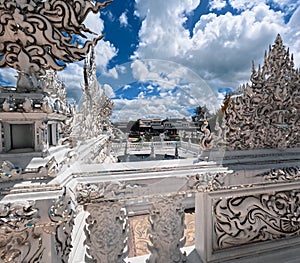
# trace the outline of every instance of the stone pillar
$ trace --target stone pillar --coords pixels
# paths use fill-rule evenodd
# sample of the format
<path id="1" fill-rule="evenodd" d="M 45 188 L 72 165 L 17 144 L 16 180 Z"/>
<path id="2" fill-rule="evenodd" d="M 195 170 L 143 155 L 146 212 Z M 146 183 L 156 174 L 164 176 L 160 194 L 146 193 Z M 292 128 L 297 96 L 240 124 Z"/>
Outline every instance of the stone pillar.
<path id="1" fill-rule="evenodd" d="M 149 216 L 150 226 L 149 232 L 152 245 L 149 245 L 148 248 L 151 253 L 150 258 L 145 262 L 150 263 L 159 263 L 186 262 L 186 255 L 181 253 L 180 249 L 185 245 L 184 230 L 185 227 L 184 222 L 184 209 L 182 203 L 182 198 L 177 196 L 178 197 L 170 197 L 159 200 L 155 200 L 153 203 L 152 209 Z"/>
<path id="2" fill-rule="evenodd" d="M 84 205 L 84 209 L 90 214 L 86 219 L 86 225 L 85 229 L 86 237 L 85 244 L 87 247 L 86 252 L 85 262 L 95 262 L 108 263 L 112 262 L 119 263 L 123 263 L 128 254 L 127 244 L 128 234 L 128 217 L 125 209 L 120 203 L 107 201 L 98 203 Z"/>

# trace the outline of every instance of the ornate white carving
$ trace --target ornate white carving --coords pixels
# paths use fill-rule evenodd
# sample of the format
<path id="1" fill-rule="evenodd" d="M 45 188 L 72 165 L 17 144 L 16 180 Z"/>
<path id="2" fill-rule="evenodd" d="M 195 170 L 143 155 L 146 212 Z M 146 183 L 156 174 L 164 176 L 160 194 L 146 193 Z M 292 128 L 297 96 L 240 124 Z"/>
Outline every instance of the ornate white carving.
<path id="1" fill-rule="evenodd" d="M 5 99 L 2 105 L 3 109 L 3 111 L 7 112 L 12 111 L 14 111 L 16 107 L 16 103 L 14 98 L 13 95 L 10 95 L 6 98 Z"/>
<path id="2" fill-rule="evenodd" d="M 125 210 L 118 203 L 108 202 L 103 202 L 96 204 L 89 204 L 84 207 L 91 214 L 86 218 L 87 228 L 85 229 L 86 235 L 85 245 L 87 246 L 87 253 L 85 262 L 100 262 L 107 263 L 112 262 L 121 263 L 126 262 L 123 260 L 127 257 L 128 251 L 126 251 L 128 235 L 128 218 Z"/>
<path id="3" fill-rule="evenodd" d="M 201 139 L 200 140 L 200 148 L 203 150 L 208 150 L 212 148 L 213 146 L 213 141 L 212 134 L 210 130 L 209 128 L 208 130 L 208 121 L 205 119 L 203 119 L 203 124 L 201 128 L 201 130 L 203 133 L 203 135 Z"/>
<path id="4" fill-rule="evenodd" d="M 66 189 L 63 194 L 51 207 L 49 211 L 49 216 L 52 223 L 54 223 L 55 232 L 56 246 L 56 251 L 58 256 L 63 263 L 67 263 L 72 246 L 71 243 L 71 233 L 73 229 L 75 213 L 72 207 L 71 201 L 70 197 L 66 195 Z M 46 227 L 44 230 L 48 228 Z"/>
<path id="5" fill-rule="evenodd" d="M 142 193 L 142 185 L 134 184 L 128 184 L 124 182 L 103 182 L 96 184 L 78 184 L 77 189 L 77 201 L 79 204 L 94 203 L 100 202 L 104 200 L 111 200 L 120 198 L 125 197 L 134 196 L 132 195 L 138 196 L 146 193 Z"/>
<path id="6" fill-rule="evenodd" d="M 262 175 L 266 181 L 277 182 L 285 182 L 299 180 L 300 178 L 300 168 L 297 166 L 293 167 L 287 167 L 275 169 L 271 169 L 270 171 L 265 172 L 261 174 L 256 175 L 257 177 L 261 177 Z"/>
<path id="7" fill-rule="evenodd" d="M 182 205 L 182 198 L 178 196 L 174 196 L 176 197 L 171 197 L 160 200 L 155 200 L 152 207 L 149 218 L 150 224 L 149 232 L 152 245 L 148 245 L 148 248 L 151 253 L 150 258 L 145 262 L 149 263 L 182 262 L 186 262 L 186 256 L 179 250 L 185 245 L 184 230 L 185 227 L 184 222 L 184 209 Z"/>
<path id="8" fill-rule="evenodd" d="M 25 112 L 27 112 L 27 113 L 32 111 L 32 107 L 33 101 L 29 98 L 26 97 L 24 100 L 23 104 L 22 105 Z"/>
<path id="9" fill-rule="evenodd" d="M 289 52 L 283 44 L 280 35 L 278 35 L 273 46 L 269 50 L 269 54 L 265 53 L 264 65 L 255 70 L 254 65 L 251 79 L 252 85 L 243 85 L 243 94 L 232 96 L 225 114 L 225 138 L 227 142 L 226 147 L 231 150 L 238 149 L 279 148 L 299 147 L 300 143 L 300 82 L 300 75 L 298 71 L 294 69 L 293 56 L 290 57 Z"/>
<path id="10" fill-rule="evenodd" d="M 224 181 L 224 179 L 227 175 L 227 173 L 223 173 L 219 172 L 220 173 L 211 173 L 197 174 L 193 176 L 189 176 L 187 179 L 187 184 L 188 188 L 196 190 L 200 192 L 206 192 L 218 190 L 226 188 Z"/>
<path id="11" fill-rule="evenodd" d="M 300 193 L 298 189 L 291 191 L 284 191 L 267 194 L 261 194 L 215 199 L 213 206 L 214 230 L 215 236 L 213 244 L 213 249 L 218 250 L 231 247 L 235 247 L 247 244 L 269 240 L 285 238 L 300 235 L 300 226 L 299 222 L 300 210 Z"/>
<path id="12" fill-rule="evenodd" d="M 85 85 L 82 96 L 81 103 L 79 109 L 76 113 L 74 120 L 74 127 L 71 136 L 77 139 L 87 139 L 96 137 L 102 134 L 104 127 L 108 130 L 111 126 L 109 118 L 112 113 L 113 109 L 113 103 L 107 96 L 103 90 L 101 89 L 97 80 L 96 72 L 96 68 L 94 50 L 92 49 L 89 62 L 85 61 L 84 70 L 84 75 Z"/>
<path id="13" fill-rule="evenodd" d="M 43 254 L 41 233 L 33 227 L 38 220 L 38 210 L 34 208 L 34 202 L 19 202 L 21 203 L 5 204 L 0 204 L 0 256 L 1 262 L 40 262 Z"/>
<path id="14" fill-rule="evenodd" d="M 59 61 L 67 63 L 84 59 L 88 51 L 90 46 L 95 44 L 104 36 L 98 36 L 92 40 L 87 40 L 81 48 L 77 41 L 73 42 L 73 35 L 78 36 L 85 37 L 84 33 L 94 33 L 82 24 L 90 11 L 97 13 L 100 9 L 105 7 L 109 2 L 102 3 L 98 2 L 94 5 L 94 1 L 80 0 L 68 1 L 64 0 L 60 1 L 49 0 L 45 1 L 14 1 L 1 1 L 0 4 L 1 27 L 0 34 L 0 67 L 11 67 L 21 72 L 17 85 L 20 91 L 36 90 L 40 85 L 39 80 L 39 76 L 49 69 L 60 70 L 64 67 Z"/>

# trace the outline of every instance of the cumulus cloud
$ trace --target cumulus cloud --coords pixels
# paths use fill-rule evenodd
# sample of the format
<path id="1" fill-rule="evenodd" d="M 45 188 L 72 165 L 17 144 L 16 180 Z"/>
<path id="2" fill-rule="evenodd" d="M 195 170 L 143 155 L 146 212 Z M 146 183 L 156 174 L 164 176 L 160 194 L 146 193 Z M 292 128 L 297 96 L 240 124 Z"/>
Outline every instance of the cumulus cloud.
<path id="1" fill-rule="evenodd" d="M 137 6 L 137 12 L 142 20 L 143 18 L 142 26 L 139 33 L 140 40 L 139 49 L 136 55 L 139 56 L 141 50 L 149 55 L 147 58 L 151 58 L 152 51 L 154 54 L 160 53 L 164 53 L 163 58 L 184 55 L 185 51 L 190 48 L 190 41 L 188 41 L 189 35 L 189 31 L 184 29 L 183 24 L 186 20 L 186 17 L 182 13 L 189 13 L 197 7 L 200 1 L 196 0 L 183 1 L 179 0 L 166 1 L 152 0 L 145 1 L 137 1 L 136 8 Z M 156 55 L 152 58 L 158 58 Z"/>
<path id="2" fill-rule="evenodd" d="M 178 117 L 190 117 L 189 109 L 193 109 L 200 105 L 205 105 L 213 112 L 217 110 L 220 104 L 218 97 L 219 95 L 213 92 L 205 81 L 199 77 L 196 73 L 185 67 L 176 63 L 164 60 L 156 60 L 137 60 L 131 63 L 132 75 L 132 81 L 144 83 L 144 85 L 139 87 L 136 83 L 135 86 L 139 91 L 136 95 L 132 95 L 131 99 L 123 99 L 129 96 L 123 96 L 122 93 L 131 94 L 134 88 L 130 85 L 124 85 L 118 93 L 118 99 L 114 99 L 115 105 L 115 111 L 113 115 L 113 119 L 123 120 L 128 118 L 135 119 L 145 117 L 157 117 L 161 116 Z"/>
<path id="3" fill-rule="evenodd" d="M 175 102 L 172 97 L 163 98 L 155 97 L 156 96 L 144 98 L 145 97 L 141 96 L 137 99 L 132 100 L 120 99 L 114 100 L 114 112 L 112 116 L 112 121 L 131 120 L 135 120 L 141 118 L 165 118 L 170 117 L 174 118 L 176 117 L 178 118 L 189 117 L 190 115 L 186 108 Z"/>
<path id="4" fill-rule="evenodd" d="M 228 4 L 229 4 L 234 8 L 238 10 L 243 10 L 250 9 L 260 4 L 266 4 L 274 6 L 279 8 L 286 12 L 289 12 L 293 10 L 299 5 L 298 0 L 228 0 Z"/>
<path id="5" fill-rule="evenodd" d="M 164 1 L 165 8 L 160 8 L 159 0 L 152 0 L 151 4 L 147 1 L 137 1 L 137 10 L 143 20 L 139 34 L 140 42 L 133 58 L 150 59 L 161 59 L 174 61 L 189 68 L 203 78 L 212 88 L 225 87 L 237 88 L 240 84 L 248 81 L 251 73 L 251 61 L 254 60 L 256 64 L 262 63 L 264 52 L 268 45 L 273 43 L 278 33 L 282 35 L 285 44 L 291 47 L 292 52 L 299 52 L 299 22 L 298 9 L 292 17 L 289 24 L 285 24 L 285 14 L 281 11 L 276 11 L 262 1 L 256 0 L 246 1 L 234 0 L 228 1 L 234 8 L 242 10 L 237 14 L 228 13 L 221 15 L 211 14 L 202 15 L 194 27 L 192 37 L 183 25 L 186 20 L 186 13 L 191 12 L 196 5 L 198 1 L 189 1 L 184 4 L 180 1 Z M 225 1 L 211 1 L 221 8 Z M 141 75 L 145 69 L 139 68 Z"/>
<path id="6" fill-rule="evenodd" d="M 295 64 L 296 67 L 300 68 L 300 34 L 299 30 L 300 20 L 300 6 L 299 6 L 292 16 L 288 24 L 287 23 L 288 28 L 287 32 L 285 35 L 284 42 L 290 49 L 294 56 L 294 60 Z"/>
<path id="7" fill-rule="evenodd" d="M 219 10 L 225 7 L 227 3 L 226 4 L 226 0 L 212 0 L 209 2 L 210 8 L 210 10 L 215 10 L 213 9 Z"/>
<path id="8" fill-rule="evenodd" d="M 67 95 L 69 98 L 73 98 L 75 101 L 79 102 L 81 96 L 84 83 L 83 80 L 83 62 L 78 63 L 68 64 L 65 70 L 58 72 L 58 77 L 65 83 L 67 90 Z"/>
<path id="9" fill-rule="evenodd" d="M 264 1 L 260 0 L 228 0 L 229 4 L 234 8 L 240 10 L 244 10 L 253 8 L 253 7 L 266 2 L 263 0 Z"/>
<path id="10" fill-rule="evenodd" d="M 5 86 L 15 86 L 16 84 L 17 78 L 18 72 L 17 74 L 16 70 L 9 68 L 2 68 L 0 72 L 0 85 Z"/>
<path id="11" fill-rule="evenodd" d="M 115 96 L 115 94 L 112 87 L 108 84 L 104 84 L 102 88 L 106 95 L 110 98 L 116 97 Z"/>

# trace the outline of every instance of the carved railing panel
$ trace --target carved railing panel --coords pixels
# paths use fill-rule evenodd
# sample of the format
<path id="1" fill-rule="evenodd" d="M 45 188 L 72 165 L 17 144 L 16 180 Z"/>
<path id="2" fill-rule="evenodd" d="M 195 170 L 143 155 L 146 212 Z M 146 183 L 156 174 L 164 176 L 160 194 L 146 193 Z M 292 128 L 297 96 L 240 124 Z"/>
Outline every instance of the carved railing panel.
<path id="1" fill-rule="evenodd" d="M 87 254 L 84 262 L 95 262 L 108 263 L 110 262 L 123 263 L 128 253 L 126 249 L 128 237 L 128 220 L 126 210 L 120 204 L 111 202 L 102 202 L 95 204 L 89 204 L 85 205 L 85 210 L 89 212 L 89 215 L 86 220 L 87 225 L 85 229 L 86 237 L 85 244 L 87 247 Z"/>
<path id="2" fill-rule="evenodd" d="M 150 236 L 149 238 L 151 243 L 148 247 L 151 253 L 147 263 L 186 262 L 186 256 L 179 250 L 185 245 L 184 230 L 185 227 L 184 222 L 184 209 L 182 203 L 182 197 L 175 196 L 173 197 L 166 197 L 153 203 L 153 206 L 149 217 L 150 225 L 149 232 Z"/>
<path id="3" fill-rule="evenodd" d="M 276 182 L 286 182 L 295 181 L 300 179 L 300 167 L 296 166 L 294 167 L 287 167 L 276 169 L 272 169 L 269 171 L 257 175 L 257 177 L 262 176 L 264 177 L 265 181 Z"/>
<path id="4" fill-rule="evenodd" d="M 215 199 L 213 203 L 214 231 L 215 233 L 214 250 L 240 246 L 251 243 L 260 242 L 268 240 L 275 240 L 295 236 L 300 234 L 300 226 L 299 222 L 300 212 L 300 190 L 293 190 L 291 191 L 280 191 L 268 194 L 264 193 L 234 197 Z"/>
<path id="5" fill-rule="evenodd" d="M 40 201 L 29 201 L 0 204 L 0 261 L 17 263 L 22 262 L 45 262 L 51 260 L 51 262 L 62 262 L 67 263 L 71 248 L 71 232 L 73 228 L 74 211 L 71 206 L 70 202 L 70 198 L 66 196 L 66 191 L 62 196 L 53 202 L 52 200 Z M 52 247 L 56 247 L 56 253 L 51 253 Z"/>

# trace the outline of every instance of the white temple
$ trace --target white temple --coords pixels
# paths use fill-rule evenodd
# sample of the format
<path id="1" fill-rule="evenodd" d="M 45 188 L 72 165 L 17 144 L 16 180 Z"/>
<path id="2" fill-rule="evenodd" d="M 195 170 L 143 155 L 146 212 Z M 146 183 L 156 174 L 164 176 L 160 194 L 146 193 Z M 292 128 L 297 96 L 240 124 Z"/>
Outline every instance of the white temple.
<path id="1" fill-rule="evenodd" d="M 108 263 L 131 262 L 165 263 L 186 262 L 196 263 L 215 262 L 273 262 L 282 263 L 299 261 L 300 223 L 300 199 L 299 96 L 300 92 L 299 71 L 294 68 L 293 61 L 278 35 L 265 58 L 264 65 L 257 70 L 253 69 L 250 85 L 244 86 L 242 93 L 231 97 L 221 127 L 216 124 L 215 133 L 207 129 L 207 121 L 203 120 L 203 135 L 200 146 L 186 143 L 184 151 L 198 154 L 201 145 L 201 155 L 183 159 L 156 160 L 157 152 L 155 146 L 163 142 L 153 142 L 149 145 L 152 155 L 149 161 L 116 163 L 112 153 L 111 129 L 109 119 L 114 105 L 99 87 L 96 76 L 95 56 L 92 49 L 89 59 L 85 58 L 88 52 L 103 36 L 98 36 L 93 40 L 89 40 L 81 47 L 71 41 L 71 36 L 91 32 L 83 24 L 88 12 L 97 12 L 108 4 L 84 0 L 14 1 L 0 2 L 0 17 L 5 17 L 5 23 L 1 19 L 0 36 L 0 66 L 14 68 L 19 72 L 17 87 L 1 87 L 0 91 L 0 262 L 28 263 L 32 262 L 63 263 L 104 262 Z M 65 85 L 56 77 L 56 72 L 64 67 L 56 61 L 69 62 L 85 59 L 83 97 L 77 112 L 67 103 Z M 179 158 L 184 146 L 176 143 L 174 150 Z M 143 145 L 127 144 L 126 153 L 134 146 L 137 152 Z M 30 25 L 35 29 L 34 34 L 25 29 Z M 11 39 L 12 34 L 19 39 Z M 64 11 L 57 13 L 57 8 Z"/>

